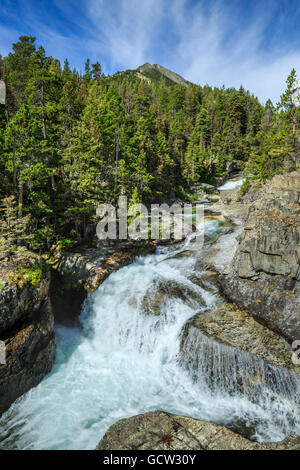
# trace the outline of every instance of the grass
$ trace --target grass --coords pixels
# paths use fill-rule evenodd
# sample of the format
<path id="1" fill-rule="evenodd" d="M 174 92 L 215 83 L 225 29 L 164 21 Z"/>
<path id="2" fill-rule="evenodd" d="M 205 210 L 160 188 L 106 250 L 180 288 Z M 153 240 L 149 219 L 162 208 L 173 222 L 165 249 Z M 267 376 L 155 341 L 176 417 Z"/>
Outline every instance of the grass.
<path id="1" fill-rule="evenodd" d="M 32 287 L 36 287 L 40 284 L 43 272 L 43 268 L 42 265 L 35 265 L 29 267 L 19 266 L 14 270 L 9 273 L 7 279 L 9 285 L 17 284 L 21 289 L 28 282 Z"/>

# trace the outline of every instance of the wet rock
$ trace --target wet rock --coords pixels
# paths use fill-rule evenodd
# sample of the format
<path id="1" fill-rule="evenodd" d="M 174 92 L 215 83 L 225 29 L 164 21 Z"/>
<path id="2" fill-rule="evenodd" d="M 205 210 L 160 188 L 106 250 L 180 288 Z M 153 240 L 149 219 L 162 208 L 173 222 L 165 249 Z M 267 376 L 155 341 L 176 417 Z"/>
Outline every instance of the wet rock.
<path id="1" fill-rule="evenodd" d="M 189 337 L 199 332 L 207 338 L 222 344 L 244 351 L 276 366 L 280 366 L 297 371 L 300 377 L 300 368 L 293 364 L 292 359 L 292 351 L 288 343 L 282 337 L 256 321 L 250 313 L 230 303 L 221 303 L 215 310 L 199 314 L 192 318 L 185 327 L 182 342 L 182 348 Z"/>
<path id="2" fill-rule="evenodd" d="M 171 281 L 156 280 L 153 284 L 147 291 L 142 302 L 142 310 L 144 314 L 149 314 L 160 315 L 163 306 L 169 299 L 179 299 L 192 308 L 194 308 L 200 305 L 204 305 L 204 302 L 199 292 L 191 287 L 174 281 L 170 282 Z"/>
<path id="3" fill-rule="evenodd" d="M 4 81 L 2 80 L 0 80 L 0 105 L 5 105 L 6 103 L 6 86 Z"/>
<path id="4" fill-rule="evenodd" d="M 229 232 L 222 235 L 216 240 L 216 242 L 209 246 L 203 258 L 203 265 L 208 267 L 212 270 L 217 272 L 221 272 L 225 270 L 232 260 L 238 242 L 238 238 L 242 230 L 242 225 L 236 218 L 236 222 L 232 222 L 232 227 Z"/>
<path id="5" fill-rule="evenodd" d="M 97 446 L 96 450 L 263 450 L 270 449 L 279 450 L 300 449 L 300 436 L 289 436 L 283 442 L 263 444 L 253 442 L 235 433 L 223 426 L 210 422 L 197 420 L 192 418 L 174 415 L 161 411 L 154 411 L 121 420 L 111 426 Z"/>
<path id="6" fill-rule="evenodd" d="M 184 330 L 181 343 L 182 364 L 196 381 L 203 381 L 212 390 L 226 394 L 241 394 L 245 396 L 251 401 L 259 404 L 262 408 L 270 406 L 269 400 L 285 400 L 289 405 L 291 414 L 299 417 L 300 411 L 299 393 L 300 387 L 300 368 L 292 363 L 292 351 L 284 339 L 259 323 L 248 313 L 231 304 L 223 304 L 213 311 L 197 315 L 187 323 Z"/>
<path id="7" fill-rule="evenodd" d="M 16 284 L 6 281 L 1 282 L 0 299 L 0 340 L 5 343 L 6 363 L 0 365 L 0 414 L 8 408 L 14 400 L 38 384 L 51 369 L 55 359 L 55 339 L 53 327 L 53 316 L 49 297 L 50 281 L 50 272 L 44 270 L 39 284 L 35 286 L 24 280 Z M 13 273 L 15 266 L 6 266 L 8 273 Z"/>
<path id="8" fill-rule="evenodd" d="M 33 387 L 39 384 L 46 374 L 51 371 L 55 358 L 55 339 L 53 327 L 53 317 L 50 311 L 46 309 L 41 312 L 37 312 L 33 315 L 28 314 L 28 318 L 20 323 L 15 325 L 13 329 L 0 336 L 0 339 L 5 342 L 6 352 L 6 364 L 0 365 L 0 414 L 7 410 L 16 399 Z"/>

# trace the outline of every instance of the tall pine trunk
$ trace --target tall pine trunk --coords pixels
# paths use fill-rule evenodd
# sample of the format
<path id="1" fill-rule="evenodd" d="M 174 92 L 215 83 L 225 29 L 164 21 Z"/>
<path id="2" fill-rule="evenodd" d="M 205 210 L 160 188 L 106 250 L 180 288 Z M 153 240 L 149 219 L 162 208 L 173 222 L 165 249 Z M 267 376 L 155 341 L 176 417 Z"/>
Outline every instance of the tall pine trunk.
<path id="1" fill-rule="evenodd" d="M 23 182 L 19 181 L 18 188 L 19 192 L 18 203 L 18 218 L 21 219 L 22 219 L 23 215 Z"/>

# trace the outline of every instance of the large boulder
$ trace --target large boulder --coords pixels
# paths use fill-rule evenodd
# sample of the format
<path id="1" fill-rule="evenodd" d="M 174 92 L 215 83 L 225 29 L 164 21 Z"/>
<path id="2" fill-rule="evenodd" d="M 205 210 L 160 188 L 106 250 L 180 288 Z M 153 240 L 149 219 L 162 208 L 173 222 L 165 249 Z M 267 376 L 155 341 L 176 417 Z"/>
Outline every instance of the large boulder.
<path id="1" fill-rule="evenodd" d="M 287 175 L 277 175 L 263 188 L 262 197 L 256 200 L 250 207 L 248 216 L 231 264 L 220 277 L 222 289 L 227 298 L 248 310 L 259 320 L 291 342 L 300 338 L 300 211 L 299 207 L 300 197 L 300 175 L 298 171 Z"/>
<path id="2" fill-rule="evenodd" d="M 259 402 L 265 399 L 266 389 L 275 397 L 284 398 L 297 407 L 300 403 L 296 404 L 300 387 L 300 368 L 292 363 L 292 350 L 282 337 L 260 324 L 247 312 L 231 304 L 222 304 L 213 311 L 199 314 L 192 318 L 186 325 L 182 336 L 181 350 L 183 365 L 187 366 L 191 373 L 197 376 L 198 380 L 204 380 L 209 387 L 231 393 L 243 393 L 250 401 Z"/>
<path id="3" fill-rule="evenodd" d="M 300 436 L 288 436 L 283 442 L 263 444 L 251 441 L 233 432 L 225 427 L 210 422 L 197 420 L 192 418 L 174 415 L 161 411 L 154 411 L 121 420 L 111 426 L 97 446 L 96 450 L 265 450 L 269 449 L 280 450 L 300 450 Z"/>
<path id="4" fill-rule="evenodd" d="M 175 281 L 167 281 L 160 279 L 155 279 L 152 285 L 146 292 L 143 298 L 141 307 L 143 313 L 148 314 L 160 315 L 163 306 L 169 299 L 180 299 L 187 305 L 192 308 L 198 305 L 204 305 L 205 303 L 201 295 L 197 289 L 191 287 L 194 285 L 188 286 Z"/>
<path id="5" fill-rule="evenodd" d="M 292 351 L 289 345 L 281 336 L 267 328 L 253 318 L 251 314 L 233 304 L 227 303 L 222 303 L 214 310 L 199 314 L 194 317 L 186 324 L 182 340 L 183 347 L 189 337 L 197 335 L 197 333 L 204 335 L 211 340 L 246 352 L 270 363 L 276 366 L 280 366 L 300 372 L 300 368 L 293 364 L 291 359 Z"/>

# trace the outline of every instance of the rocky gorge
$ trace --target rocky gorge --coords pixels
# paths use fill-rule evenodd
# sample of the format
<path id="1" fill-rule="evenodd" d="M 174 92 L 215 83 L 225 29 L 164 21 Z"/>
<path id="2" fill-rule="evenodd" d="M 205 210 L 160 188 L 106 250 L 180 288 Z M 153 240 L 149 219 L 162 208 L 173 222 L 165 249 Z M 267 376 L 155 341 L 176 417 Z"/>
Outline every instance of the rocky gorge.
<path id="1" fill-rule="evenodd" d="M 102 344 L 93 342 L 93 358 L 103 356 L 114 369 L 107 353 L 117 362 L 121 349 L 137 365 L 128 388 L 136 393 L 136 374 L 140 373 L 141 393 L 145 402 L 143 412 L 164 406 L 169 385 L 166 380 L 177 380 L 171 400 L 175 415 L 169 411 L 140 414 L 112 425 L 98 445 L 100 449 L 299 449 L 299 437 L 288 434 L 297 433 L 299 418 L 299 368 L 291 360 L 291 342 L 299 337 L 299 173 L 295 173 L 275 177 L 263 188 L 253 188 L 244 196 L 238 187 L 208 195 L 206 219 L 209 230 L 203 253 L 195 258 L 183 249 L 165 247 L 156 255 L 156 245 L 151 242 L 99 249 L 85 248 L 60 253 L 55 260 L 51 274 L 45 275 L 37 288 L 26 286 L 20 293 L 14 286 L 0 290 L 1 311 L 0 320 L 2 338 L 7 345 L 7 364 L 0 366 L 0 399 L 2 413 L 18 397 L 39 383 L 52 368 L 55 354 L 53 321 L 66 326 L 58 329 L 58 356 L 66 355 L 60 340 L 60 334 L 68 344 L 69 326 L 78 335 L 78 316 L 85 337 L 69 343 L 71 357 L 74 348 L 83 348 L 89 355 L 88 339 L 101 338 Z M 101 417 L 106 411 L 100 407 L 95 415 L 76 418 L 84 423 L 85 434 L 89 428 L 99 440 L 99 422 L 103 421 L 104 430 L 117 421 L 114 412 L 107 420 Z M 142 371 L 142 358 L 158 374 L 155 367 L 163 367 L 157 378 L 160 401 L 156 402 Z M 4 415 L 5 429 L 4 447 L 10 448 L 10 429 L 22 410 L 22 398 Z M 215 392 L 225 395 L 227 411 L 220 415 L 212 409 L 209 401 Z M 123 397 L 122 383 L 116 376 L 113 384 L 106 384 L 116 403 Z M 41 383 L 50 393 L 59 378 L 59 368 L 54 366 L 53 373 Z M 247 418 L 229 404 L 232 394 L 249 408 Z M 205 390 L 206 407 L 198 404 L 194 388 L 198 381 Z M 90 445 L 72 442 L 71 435 L 75 428 L 70 424 L 66 429 L 65 447 Z M 128 407 L 122 413 L 124 417 L 133 415 L 138 397 L 133 396 Z M 20 446 L 34 448 L 34 435 L 20 437 Z M 91 355 L 88 366 L 97 378 L 97 368 L 106 368 L 105 362 L 95 363 Z M 33 414 L 39 412 L 29 395 L 23 399 Z M 41 399 L 42 386 L 32 390 L 32 400 Z M 260 410 L 266 411 L 265 424 L 257 426 Z M 267 432 L 263 426 L 272 426 L 271 419 L 281 432 Z M 275 417 L 281 405 L 285 418 L 277 423 Z M 95 393 L 82 397 L 97 402 L 97 380 Z M 65 371 L 66 381 L 73 383 L 74 378 Z M 112 400 L 102 391 L 102 402 Z M 55 409 L 48 403 L 49 417 Z M 50 442 L 55 434 L 49 429 Z M 66 360 L 59 359 L 61 369 Z M 267 416 L 268 406 L 271 410 L 271 417 Z M 76 373 L 87 374 L 80 368 Z M 183 401 L 193 403 L 189 408 Z"/>
<path id="2" fill-rule="evenodd" d="M 51 271 L 44 272 L 37 286 L 32 285 L 26 281 L 22 283 L 9 283 L 3 279 L 1 283 L 0 298 L 0 339 L 5 345 L 6 364 L 0 364 L 0 416 L 16 399 L 41 382 L 45 375 L 51 371 L 55 360 L 55 341 L 54 322 L 73 324 L 80 312 L 83 302 L 89 293 L 95 291 L 104 280 L 114 271 L 132 262 L 136 256 L 141 256 L 155 251 L 155 244 L 134 242 L 124 246 L 120 245 L 112 250 L 110 247 L 100 250 L 96 248 L 82 248 L 73 252 L 58 252 Z"/>
<path id="3" fill-rule="evenodd" d="M 213 389 L 233 390 L 239 389 L 252 400 L 259 400 L 259 389 L 267 383 L 273 387 L 273 399 L 283 392 L 291 401 L 295 401 L 292 406 L 299 410 L 299 386 L 300 368 L 291 361 L 291 342 L 300 338 L 299 269 L 300 226 L 299 211 L 300 183 L 299 172 L 276 176 L 263 187 L 253 187 L 244 195 L 236 188 L 223 191 L 210 209 L 220 211 L 234 222 L 235 229 L 219 238 L 206 252 L 200 263 L 217 275 L 219 285 L 223 294 L 231 303 L 222 302 L 217 308 L 193 317 L 187 322 L 182 334 L 181 349 L 183 363 L 198 380 L 205 373 Z M 282 442 L 261 444 L 249 441 L 245 424 L 223 427 L 204 421 L 156 411 L 120 421 L 111 427 L 100 442 L 96 449 L 195 449 L 199 450 L 226 449 L 262 450 L 271 449 L 300 449 L 299 435 L 288 437 Z"/>

